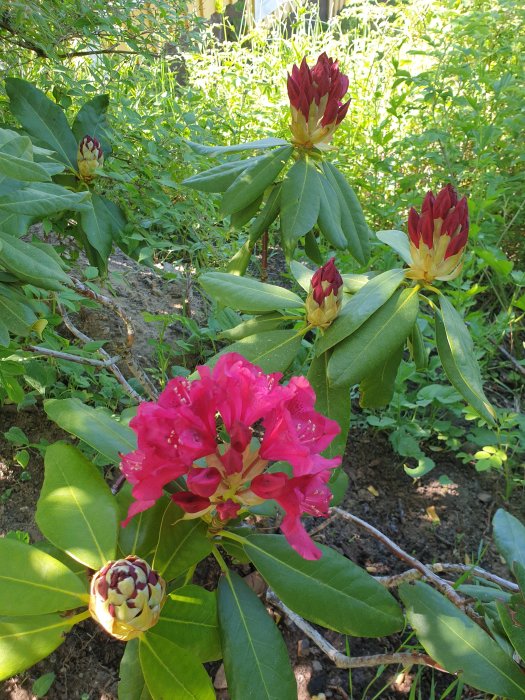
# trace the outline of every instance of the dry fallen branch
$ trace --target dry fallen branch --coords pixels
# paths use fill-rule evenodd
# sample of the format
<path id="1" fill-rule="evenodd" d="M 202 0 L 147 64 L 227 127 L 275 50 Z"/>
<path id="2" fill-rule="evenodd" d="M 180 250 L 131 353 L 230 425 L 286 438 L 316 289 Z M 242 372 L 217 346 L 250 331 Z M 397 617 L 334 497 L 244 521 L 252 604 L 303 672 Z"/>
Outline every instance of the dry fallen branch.
<path id="1" fill-rule="evenodd" d="M 491 573 L 480 567 L 460 564 L 441 563 L 425 566 L 435 573 L 456 573 L 462 575 L 468 573 L 469 577 L 474 577 L 486 580 L 496 584 L 512 592 L 518 592 L 520 587 L 516 584 Z M 402 583 L 423 578 L 423 574 L 414 568 L 399 574 L 388 576 L 379 576 L 373 577 L 379 582 L 386 587 L 390 588 L 398 586 Z"/>
<path id="2" fill-rule="evenodd" d="M 55 358 L 61 360 L 71 361 L 81 364 L 85 364 L 101 368 L 108 368 L 117 363 L 120 358 L 117 356 L 110 357 L 104 361 L 72 354 L 47 348 L 30 345 L 22 348 L 25 352 L 29 352 Z"/>

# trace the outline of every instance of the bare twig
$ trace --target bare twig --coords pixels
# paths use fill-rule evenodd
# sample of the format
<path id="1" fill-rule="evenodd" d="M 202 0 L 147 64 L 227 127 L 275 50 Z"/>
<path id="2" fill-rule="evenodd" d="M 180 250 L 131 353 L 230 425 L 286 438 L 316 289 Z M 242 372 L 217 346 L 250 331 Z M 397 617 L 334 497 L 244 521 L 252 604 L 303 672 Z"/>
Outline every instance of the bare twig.
<path id="1" fill-rule="evenodd" d="M 119 306 L 110 298 L 93 290 L 76 278 L 71 278 L 77 292 L 86 297 L 94 300 L 110 309 L 119 316 L 125 325 L 126 329 L 126 343 L 129 348 L 133 345 L 135 337 L 134 327 L 130 319 Z"/>
<path id="2" fill-rule="evenodd" d="M 437 563 L 435 564 L 426 566 L 435 573 L 454 573 L 463 574 L 468 573 L 470 577 L 477 577 L 494 583 L 510 591 L 515 592 L 519 592 L 519 585 L 500 577 L 479 567 L 460 564 Z M 374 577 L 377 581 L 386 587 L 396 587 L 402 583 L 422 578 L 423 574 L 414 568 L 399 574 L 388 576 L 378 576 Z"/>
<path id="3" fill-rule="evenodd" d="M 301 617 L 286 606 L 269 587 L 266 594 L 266 598 L 269 603 L 279 608 L 301 631 L 305 633 L 326 656 L 339 668 L 347 668 L 372 667 L 381 665 L 400 664 L 405 667 L 415 665 L 425 665 L 446 672 L 443 668 L 428 655 L 416 652 L 412 653 L 399 653 L 381 654 L 357 657 L 350 657 L 338 651 L 312 626 Z"/>
<path id="4" fill-rule="evenodd" d="M 93 358 L 89 358 L 47 348 L 30 345 L 23 348 L 24 351 L 43 355 L 55 358 L 61 360 L 65 360 L 75 362 L 81 364 L 85 364 L 102 368 L 108 368 L 120 359 L 119 356 L 114 356 L 104 360 L 98 360 Z"/>
<path id="5" fill-rule="evenodd" d="M 495 341 L 489 337 L 489 340 L 493 345 L 497 347 L 501 354 L 508 359 L 521 374 L 525 376 L 525 368 L 504 346 L 500 345 Z"/>
<path id="6" fill-rule="evenodd" d="M 413 568 L 420 572 L 423 578 L 433 583 L 435 587 L 457 607 L 462 610 L 477 624 L 485 628 L 482 618 L 469 606 L 464 598 L 447 582 L 441 578 L 430 568 L 403 550 L 394 542 L 383 533 L 369 523 L 348 512 L 336 507 L 330 509 L 332 513 L 336 513 L 344 519 L 358 525 L 364 529 L 376 539 L 383 543 L 395 556 L 409 564 Z"/>

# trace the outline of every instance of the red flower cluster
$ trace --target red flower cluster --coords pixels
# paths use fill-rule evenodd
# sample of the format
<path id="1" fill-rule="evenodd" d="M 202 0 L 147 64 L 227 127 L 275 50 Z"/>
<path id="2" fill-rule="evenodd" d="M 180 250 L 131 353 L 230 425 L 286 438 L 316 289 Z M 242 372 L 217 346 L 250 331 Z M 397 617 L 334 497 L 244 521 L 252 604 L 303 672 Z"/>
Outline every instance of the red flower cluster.
<path id="1" fill-rule="evenodd" d="M 338 63 L 323 53 L 319 57 L 315 66 L 311 70 L 304 57 L 299 67 L 293 66 L 292 73 L 288 75 L 287 89 L 291 105 L 292 119 L 291 129 L 293 136 L 292 140 L 295 144 L 308 148 L 315 146 L 322 148 L 328 145 L 338 124 L 342 121 L 348 111 L 350 100 L 343 104 L 341 101 L 349 88 L 349 78 L 340 72 Z"/>
<path id="2" fill-rule="evenodd" d="M 422 205 L 421 215 L 412 207 L 409 213 L 408 228 L 412 260 L 412 264 L 406 277 L 430 282 L 434 279 L 447 280 L 455 278 L 461 271 L 460 259 L 467 243 L 469 227 L 468 208 L 466 197 L 458 201 L 458 196 L 452 185 L 448 184 L 435 197 L 431 191 L 427 193 Z"/>
<path id="3" fill-rule="evenodd" d="M 230 353 L 221 357 L 213 369 L 203 365 L 197 369 L 201 378 L 191 382 L 182 378 L 171 380 L 156 402 L 142 403 L 130 424 L 138 436 L 138 449 L 122 458 L 122 471 L 133 486 L 134 503 L 130 507 L 128 518 L 152 506 L 161 496 L 166 484 L 185 475 L 187 490 L 171 495 L 172 499 L 191 517 L 210 516 L 225 522 L 239 515 L 244 506 L 254 505 L 273 498 L 286 511 L 281 528 L 293 548 L 306 559 L 318 559 L 321 555 L 307 534 L 300 520 L 301 513 L 326 516 L 331 496 L 327 483 L 332 469 L 340 464 L 341 458 L 326 459 L 320 454 L 340 431 L 338 424 L 314 411 L 315 394 L 305 377 L 293 377 L 287 385 L 279 384 L 281 373 L 267 375 L 238 354 Z M 292 476 L 281 471 L 267 472 L 269 462 L 286 461 L 292 466 Z M 264 433 L 260 443 L 254 437 L 254 425 Z"/>

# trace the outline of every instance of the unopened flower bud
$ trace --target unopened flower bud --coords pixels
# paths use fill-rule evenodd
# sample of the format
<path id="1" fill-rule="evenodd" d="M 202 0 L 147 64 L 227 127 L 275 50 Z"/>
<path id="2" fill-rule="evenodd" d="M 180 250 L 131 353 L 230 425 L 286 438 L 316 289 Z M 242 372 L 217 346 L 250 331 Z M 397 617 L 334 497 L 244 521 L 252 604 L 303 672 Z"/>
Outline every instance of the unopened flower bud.
<path id="1" fill-rule="evenodd" d="M 91 592 L 89 610 L 94 619 L 112 636 L 125 642 L 136 637 L 157 623 L 165 597 L 165 581 L 145 561 L 135 556 L 131 555 L 123 559 L 109 562 L 93 576 L 91 583 Z"/>
<path id="2" fill-rule="evenodd" d="M 317 270 L 314 274 L 311 280 L 310 289 L 306 302 L 306 308 L 307 320 L 310 325 L 316 326 L 324 329 L 328 327 L 338 315 L 341 305 L 343 289 L 343 281 L 340 274 L 335 265 L 333 257 L 328 262 Z"/>
<path id="3" fill-rule="evenodd" d="M 104 157 L 102 148 L 100 143 L 96 138 L 86 135 L 79 143 L 77 154 L 77 158 L 78 170 L 82 179 L 87 182 L 91 181 L 94 177 L 97 169 L 103 165 Z"/>
<path id="4" fill-rule="evenodd" d="M 311 70 L 304 57 L 299 68 L 294 64 L 287 84 L 292 116 L 291 130 L 293 135 L 292 142 L 297 145 L 306 148 L 316 147 L 320 149 L 328 148 L 334 132 L 348 111 L 350 100 L 343 104 L 341 100 L 347 92 L 349 85 L 349 78 L 340 72 L 338 63 L 323 53 L 319 57 L 315 66 Z"/>
<path id="5" fill-rule="evenodd" d="M 422 205 L 421 214 L 411 207 L 408 219 L 408 230 L 412 263 L 406 274 L 407 278 L 429 282 L 433 280 L 451 280 L 459 275 L 462 265 L 460 261 L 467 243 L 469 227 L 468 208 L 466 197 L 458 201 L 457 193 L 449 183 L 435 198 L 431 191 L 427 193 Z"/>

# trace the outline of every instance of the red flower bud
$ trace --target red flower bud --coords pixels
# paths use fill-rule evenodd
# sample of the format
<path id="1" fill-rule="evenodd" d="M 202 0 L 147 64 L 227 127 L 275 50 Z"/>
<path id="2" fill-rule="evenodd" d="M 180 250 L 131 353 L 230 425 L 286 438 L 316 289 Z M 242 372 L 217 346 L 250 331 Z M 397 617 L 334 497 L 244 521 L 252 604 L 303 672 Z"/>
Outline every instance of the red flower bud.
<path id="1" fill-rule="evenodd" d="M 306 305 L 308 323 L 312 325 L 324 328 L 328 327 L 337 316 L 341 305 L 343 280 L 335 265 L 335 258 L 331 258 L 328 262 L 316 271 L 311 280 L 310 291 L 307 298 Z"/>
<path id="2" fill-rule="evenodd" d="M 92 180 L 97 169 L 103 165 L 104 157 L 102 148 L 99 142 L 96 138 L 86 135 L 79 143 L 77 154 L 77 158 L 78 170 L 83 180 L 88 182 Z"/>

